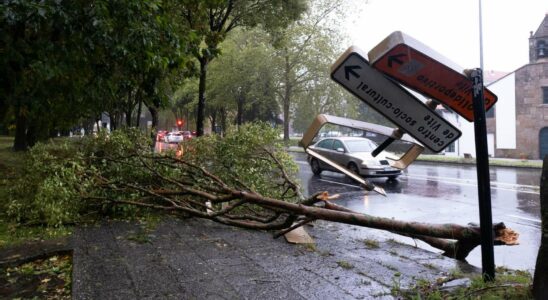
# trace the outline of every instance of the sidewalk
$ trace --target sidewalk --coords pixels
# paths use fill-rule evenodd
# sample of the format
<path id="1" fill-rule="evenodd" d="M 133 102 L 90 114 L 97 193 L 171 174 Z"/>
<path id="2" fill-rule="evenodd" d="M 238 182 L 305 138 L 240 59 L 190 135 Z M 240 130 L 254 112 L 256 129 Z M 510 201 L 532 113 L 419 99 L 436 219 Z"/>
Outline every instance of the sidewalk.
<path id="1" fill-rule="evenodd" d="M 474 267 L 427 251 L 393 241 L 388 233 L 371 229 L 321 221 L 305 228 L 316 241 L 315 247 L 289 244 L 283 238 L 273 239 L 271 233 L 240 229 L 200 219 L 180 220 L 169 217 L 150 232 L 144 232 L 140 225 L 122 222 L 111 222 L 98 226 L 80 228 L 74 233 L 73 274 L 72 299 L 371 299 L 392 299 L 391 290 L 408 288 L 421 279 L 434 280 L 458 269 L 464 272 L 478 272 Z M 370 241 L 378 240 L 378 246 Z"/>

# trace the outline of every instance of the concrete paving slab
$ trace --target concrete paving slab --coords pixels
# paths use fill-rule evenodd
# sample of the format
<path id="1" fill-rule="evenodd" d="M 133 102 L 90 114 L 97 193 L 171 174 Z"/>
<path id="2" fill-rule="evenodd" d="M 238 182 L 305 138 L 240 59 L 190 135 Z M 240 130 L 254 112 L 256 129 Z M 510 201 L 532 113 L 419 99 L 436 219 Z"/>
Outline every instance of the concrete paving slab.
<path id="1" fill-rule="evenodd" d="M 460 266 L 454 260 L 407 245 L 394 243 L 389 238 L 383 239 L 366 229 L 340 224 L 319 222 L 305 228 L 316 240 L 316 246 L 291 245 L 282 238 L 274 239 L 270 233 L 229 227 L 206 220 L 191 219 L 183 220 L 168 218 L 153 228 L 145 228 L 142 224 L 123 222 L 107 222 L 99 226 L 81 227 L 74 234 L 73 299 L 327 299 L 391 299 L 390 291 L 392 287 L 408 288 L 419 278 L 434 279 L 447 274 Z M 372 237 L 379 240 L 379 248 L 369 249 L 363 240 Z"/>

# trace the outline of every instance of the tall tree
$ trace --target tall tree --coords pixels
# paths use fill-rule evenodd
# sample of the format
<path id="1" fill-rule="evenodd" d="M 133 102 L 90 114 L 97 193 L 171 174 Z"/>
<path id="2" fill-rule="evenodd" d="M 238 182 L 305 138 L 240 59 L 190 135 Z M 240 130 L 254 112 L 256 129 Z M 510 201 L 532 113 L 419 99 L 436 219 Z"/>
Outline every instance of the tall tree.
<path id="1" fill-rule="evenodd" d="M 211 64 L 211 82 L 208 86 L 209 104 L 210 109 L 216 109 L 221 119 L 228 118 L 227 114 L 234 112 L 234 123 L 239 126 L 246 122 L 258 120 L 275 123 L 277 118 L 278 112 L 274 88 L 273 65 L 271 61 L 272 53 L 272 48 L 269 44 L 269 37 L 265 32 L 259 29 L 247 31 L 237 31 L 222 44 L 223 49 L 223 55 Z M 222 124 L 222 130 L 226 129 L 226 124 Z"/>
<path id="2" fill-rule="evenodd" d="M 206 90 L 207 68 L 209 64 L 220 52 L 220 44 L 232 30 L 238 27 L 254 27 L 260 24 L 268 30 L 283 27 L 297 19 L 306 7 L 304 0 L 289 1 L 285 0 L 183 0 L 182 14 L 186 25 L 193 33 L 193 54 L 199 63 L 199 81 L 196 128 L 199 136 L 204 134 L 204 116 L 206 101 L 205 94 Z"/>
<path id="3" fill-rule="evenodd" d="M 81 50 L 83 42 L 83 36 L 79 30 L 81 22 L 85 22 L 84 12 L 85 3 L 81 1 L 64 2 L 52 1 L 31 2 L 27 1 L 4 1 L 0 18 L 0 74 L 0 96 L 5 107 L 10 107 L 16 121 L 16 134 L 14 144 L 14 150 L 25 150 L 28 146 L 32 146 L 37 140 L 49 137 L 53 128 L 67 126 L 79 118 L 82 112 L 86 110 L 87 104 L 80 95 L 89 74 L 82 60 Z"/>
<path id="4" fill-rule="evenodd" d="M 340 13 L 344 7 L 343 3 L 324 0 L 315 0 L 302 19 L 288 27 L 273 34 L 273 43 L 276 49 L 277 67 L 277 93 L 281 103 L 283 116 L 284 140 L 289 141 L 289 129 L 291 117 L 291 109 L 294 104 L 295 99 L 299 94 L 308 97 L 305 93 L 316 88 L 326 90 L 324 84 L 329 75 L 328 73 L 329 65 L 333 62 L 341 44 L 341 34 L 336 30 L 337 26 L 334 16 Z M 321 82 L 322 86 L 314 86 Z"/>
<path id="5" fill-rule="evenodd" d="M 105 0 L 83 1 L 68 1 L 46 0 L 38 2 L 9 0 L 4 2 L 0 16 L 0 66 L 3 71 L 0 75 L 0 94 L 2 107 L 11 107 L 16 120 L 16 135 L 14 145 L 15 150 L 23 150 L 32 145 L 38 140 L 49 137 L 53 129 L 68 128 L 87 119 L 95 120 L 104 111 L 108 111 L 113 120 L 118 120 L 125 113 L 127 125 L 132 125 L 132 113 L 136 105 L 158 108 L 166 101 L 164 85 L 186 66 L 188 32 L 180 23 L 177 15 L 172 15 L 179 1 L 165 0 L 134 1 L 130 0 L 111 1 Z"/>

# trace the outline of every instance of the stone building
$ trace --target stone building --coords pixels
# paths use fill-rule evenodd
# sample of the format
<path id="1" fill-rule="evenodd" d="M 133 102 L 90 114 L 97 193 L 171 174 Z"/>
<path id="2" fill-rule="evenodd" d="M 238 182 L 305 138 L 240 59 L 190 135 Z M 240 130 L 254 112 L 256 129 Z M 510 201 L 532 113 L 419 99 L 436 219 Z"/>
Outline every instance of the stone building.
<path id="1" fill-rule="evenodd" d="M 500 97 L 493 111 L 489 112 L 487 119 L 488 134 L 494 135 L 495 149 L 494 157 L 541 159 L 548 154 L 548 13 L 535 33 L 531 32 L 529 40 L 529 63 L 488 85 L 489 89 Z"/>

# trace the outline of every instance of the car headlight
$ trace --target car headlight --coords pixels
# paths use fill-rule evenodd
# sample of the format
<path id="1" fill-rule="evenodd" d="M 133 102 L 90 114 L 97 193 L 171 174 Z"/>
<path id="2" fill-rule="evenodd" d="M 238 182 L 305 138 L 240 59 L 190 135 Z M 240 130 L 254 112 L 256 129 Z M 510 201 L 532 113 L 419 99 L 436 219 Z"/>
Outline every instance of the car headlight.
<path id="1" fill-rule="evenodd" d="M 362 164 L 363 165 L 367 167 L 373 167 L 380 166 L 380 163 L 378 161 L 374 160 L 365 160 L 367 161 L 363 161 Z"/>

